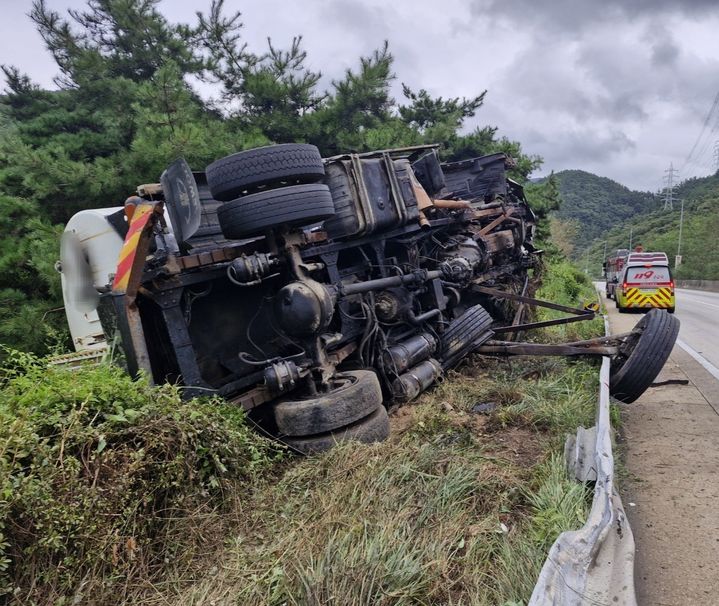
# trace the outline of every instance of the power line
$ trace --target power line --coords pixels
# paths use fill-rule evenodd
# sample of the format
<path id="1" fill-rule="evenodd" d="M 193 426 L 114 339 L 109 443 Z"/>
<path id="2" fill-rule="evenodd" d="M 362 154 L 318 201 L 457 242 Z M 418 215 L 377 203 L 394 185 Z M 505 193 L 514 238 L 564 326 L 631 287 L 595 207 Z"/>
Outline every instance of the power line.
<path id="1" fill-rule="evenodd" d="M 711 135 L 719 130 L 719 91 L 715 97 L 712 105 L 704 120 L 701 130 L 686 158 L 681 168 L 682 173 L 689 164 L 699 165 L 699 161 L 706 153 L 711 141 Z M 707 128 L 710 128 L 709 136 L 704 138 Z"/>
<path id="2" fill-rule="evenodd" d="M 699 143 L 702 139 L 707 128 L 711 122 L 712 118 L 719 108 L 719 92 L 717 92 L 711 107 L 704 120 L 701 131 L 699 131 L 699 135 L 689 151 L 682 167 L 682 170 L 691 162 Z"/>

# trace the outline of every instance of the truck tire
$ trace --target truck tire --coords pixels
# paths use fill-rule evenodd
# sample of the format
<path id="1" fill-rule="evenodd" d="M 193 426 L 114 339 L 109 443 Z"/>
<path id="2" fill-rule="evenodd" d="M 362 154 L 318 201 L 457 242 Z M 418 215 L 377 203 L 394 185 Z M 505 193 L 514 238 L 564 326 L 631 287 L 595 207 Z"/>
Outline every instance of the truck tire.
<path id="1" fill-rule="evenodd" d="M 637 324 L 624 346 L 624 351 L 612 360 L 610 379 L 610 392 L 613 397 L 625 403 L 632 403 L 648 388 L 662 369 L 672 350 L 678 335 L 680 324 L 679 320 L 663 310 L 651 309 Z"/>
<path id="2" fill-rule="evenodd" d="M 328 187 L 322 184 L 302 184 L 264 191 L 238 198 L 219 207 L 217 213 L 219 223 L 225 237 L 229 239 L 239 239 L 281 226 L 305 226 L 322 220 L 333 215 L 334 207 Z"/>
<path id="3" fill-rule="evenodd" d="M 360 370 L 337 374 L 337 387 L 326 394 L 320 394 L 306 399 L 281 401 L 274 405 L 274 415 L 279 433 L 283 436 L 298 437 L 329 432 L 351 424 L 371 414 L 382 404 L 383 397 L 379 381 L 375 373 L 367 370 Z"/>
<path id="4" fill-rule="evenodd" d="M 452 321 L 441 337 L 442 355 L 444 360 L 455 358 L 462 353 L 468 351 L 473 347 L 476 341 L 481 339 L 488 340 L 492 335 L 490 328 L 493 321 L 491 315 L 479 304 L 466 310 L 464 314 Z"/>
<path id="5" fill-rule="evenodd" d="M 304 454 L 313 454 L 329 450 L 340 442 L 355 441 L 366 443 L 374 443 L 386 440 L 390 432 L 390 427 L 388 415 L 384 406 L 379 405 L 371 414 L 353 424 L 332 432 L 302 437 L 290 437 L 282 438 L 282 441 L 294 449 Z"/>
<path id="6" fill-rule="evenodd" d="M 317 146 L 306 144 L 279 144 L 242 151 L 220 159 L 206 167 L 206 177 L 213 197 L 220 201 L 229 201 L 240 196 L 244 192 L 261 186 L 285 182 L 290 183 L 312 183 L 322 180 L 325 174 L 322 160 Z"/>

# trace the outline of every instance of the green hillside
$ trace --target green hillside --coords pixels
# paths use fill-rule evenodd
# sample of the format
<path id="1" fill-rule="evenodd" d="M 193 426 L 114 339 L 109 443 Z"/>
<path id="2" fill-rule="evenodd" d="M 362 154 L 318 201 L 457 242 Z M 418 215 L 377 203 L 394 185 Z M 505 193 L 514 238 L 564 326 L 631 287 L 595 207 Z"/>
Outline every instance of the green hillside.
<path id="1" fill-rule="evenodd" d="M 719 173 L 712 176 L 691 179 L 681 184 L 677 189 L 677 199 L 684 200 L 684 219 L 682 233 L 681 253 L 683 258 L 682 264 L 675 272 L 675 277 L 689 279 L 719 279 L 719 247 L 717 242 L 719 231 Z M 655 210 L 647 214 L 636 214 L 628 216 L 611 228 L 606 229 L 595 238 L 588 248 L 578 246 L 575 255 L 583 267 L 587 267 L 591 276 L 601 276 L 601 265 L 604 253 L 604 242 L 609 255 L 618 248 L 627 248 L 629 244 L 630 230 L 632 230 L 632 245 L 642 244 L 646 250 L 665 251 L 673 262 L 678 249 L 680 213 L 681 204 L 675 203 L 673 211 Z"/>
<path id="2" fill-rule="evenodd" d="M 585 250 L 587 242 L 599 237 L 613 228 L 624 224 L 632 218 L 652 212 L 659 208 L 660 202 L 653 193 L 634 191 L 610 179 L 580 170 L 566 170 L 555 174 L 563 201 L 561 208 L 554 216 L 564 222 L 569 221 L 576 223 L 576 234 L 574 238 L 575 250 L 580 251 Z"/>

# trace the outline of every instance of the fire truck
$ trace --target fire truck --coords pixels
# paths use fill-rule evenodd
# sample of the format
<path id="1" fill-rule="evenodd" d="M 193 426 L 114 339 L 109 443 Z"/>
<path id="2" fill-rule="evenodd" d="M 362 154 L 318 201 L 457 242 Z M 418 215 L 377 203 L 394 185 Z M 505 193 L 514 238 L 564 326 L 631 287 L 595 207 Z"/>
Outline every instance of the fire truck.
<path id="1" fill-rule="evenodd" d="M 631 252 L 627 249 L 618 249 L 613 256 L 607 258 L 603 266 L 606 283 L 605 289 L 607 298 L 611 299 L 615 298 L 616 287 L 621 277 L 621 274 L 626 265 L 627 258 Z"/>

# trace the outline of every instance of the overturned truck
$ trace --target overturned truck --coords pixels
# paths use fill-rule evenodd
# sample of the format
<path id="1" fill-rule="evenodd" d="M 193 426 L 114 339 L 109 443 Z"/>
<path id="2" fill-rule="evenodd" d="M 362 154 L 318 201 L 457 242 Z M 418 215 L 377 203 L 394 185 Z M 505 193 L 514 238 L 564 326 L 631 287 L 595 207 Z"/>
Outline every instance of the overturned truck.
<path id="1" fill-rule="evenodd" d="M 547 324 L 593 318 L 594 311 L 543 303 L 527 297 L 528 270 L 538 264 L 539 252 L 533 246 L 535 218 L 521 187 L 506 176 L 512 160 L 501 154 L 442 164 L 433 145 L 322 158 L 314 145 L 284 144 L 243 151 L 213 162 L 204 172 L 193 172 L 182 159 L 171 164 L 156 184 L 142 185 L 123 207 L 82 211 L 70 220 L 63 236 L 60 267 L 69 326 L 77 352 L 65 360 L 94 359 L 112 348 L 121 351 L 129 373 L 144 373 L 152 381 L 180 383 L 188 396 L 217 394 L 248 410 L 282 441 L 302 453 L 322 451 L 343 440 L 378 441 L 389 435 L 388 407 L 413 399 L 474 350 L 489 354 L 612 355 L 618 398 L 631 402 L 651 383 L 670 353 L 679 323 L 663 311 L 646 315 L 635 332 L 557 347 L 495 340 L 497 334 L 519 332 Z M 526 308 L 537 303 L 570 313 L 566 319 L 525 324 Z"/>

